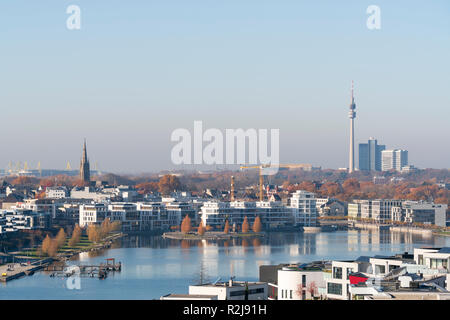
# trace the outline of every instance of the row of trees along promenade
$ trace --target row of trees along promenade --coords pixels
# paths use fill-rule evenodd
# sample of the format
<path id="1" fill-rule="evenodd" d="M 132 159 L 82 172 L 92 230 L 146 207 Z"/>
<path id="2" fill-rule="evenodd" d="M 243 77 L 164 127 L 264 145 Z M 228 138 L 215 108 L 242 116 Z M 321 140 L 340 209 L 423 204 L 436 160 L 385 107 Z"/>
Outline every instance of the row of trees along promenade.
<path id="1" fill-rule="evenodd" d="M 60 254 L 76 253 L 89 250 L 100 245 L 104 242 L 108 240 L 109 237 L 119 233 L 121 229 L 121 224 L 117 221 L 111 222 L 109 218 L 108 218 L 103 221 L 101 225 L 90 225 L 85 228 L 81 228 L 77 223 L 75 226 L 70 236 L 68 235 L 62 227 L 54 238 L 47 234 L 43 240 L 41 245 L 36 249 L 33 249 L 28 251 L 22 252 L 25 255 L 39 257 L 56 257 Z"/>

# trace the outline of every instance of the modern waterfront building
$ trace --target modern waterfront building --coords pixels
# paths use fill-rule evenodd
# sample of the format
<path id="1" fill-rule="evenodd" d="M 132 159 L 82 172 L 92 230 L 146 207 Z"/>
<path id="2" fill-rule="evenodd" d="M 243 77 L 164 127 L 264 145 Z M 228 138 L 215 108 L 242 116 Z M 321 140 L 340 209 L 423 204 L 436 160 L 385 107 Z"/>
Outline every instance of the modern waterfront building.
<path id="1" fill-rule="evenodd" d="M 227 220 L 231 228 L 235 229 L 241 226 L 246 216 L 251 227 L 256 217 L 260 217 L 263 228 L 270 229 L 290 226 L 294 226 L 295 215 L 299 216 L 300 209 L 286 206 L 274 196 L 268 201 L 260 201 L 256 202 L 240 201 L 225 202 L 219 201 L 210 201 L 204 202 L 200 210 L 201 219 L 204 226 L 209 226 L 216 230 L 222 230 Z M 315 218 L 306 218 L 302 216 L 303 224 L 305 220 L 315 222 Z"/>
<path id="2" fill-rule="evenodd" d="M 307 191 L 302 190 L 298 190 L 293 193 L 290 199 L 290 207 L 293 211 L 294 225 L 297 226 L 316 226 L 317 218 L 317 214 L 316 201 L 315 194 Z"/>
<path id="3" fill-rule="evenodd" d="M 103 203 L 94 203 L 90 204 L 80 205 L 79 210 L 79 226 L 84 227 L 91 224 L 98 224 L 104 221 L 106 217 L 107 209 L 108 209 L 107 204 Z"/>
<path id="4" fill-rule="evenodd" d="M 219 282 L 197 285 L 193 285 L 189 286 L 189 295 L 200 295 L 217 296 L 217 300 L 267 300 L 268 296 L 268 283 L 261 282 L 233 281 L 231 278 L 228 282 Z"/>
<path id="5" fill-rule="evenodd" d="M 393 150 L 386 150 L 382 151 L 382 171 L 386 171 L 393 170 L 401 172 L 402 168 L 408 165 L 408 151 L 406 150 L 395 149 Z"/>
<path id="6" fill-rule="evenodd" d="M 371 219 L 375 222 L 380 223 L 385 223 L 391 221 L 410 223 L 415 223 L 430 224 L 442 227 L 446 227 L 446 215 L 447 205 L 443 204 L 437 204 L 423 201 L 389 200 L 384 199 L 382 200 L 355 200 L 351 203 L 348 204 L 348 214 L 351 219 L 356 220 L 360 218 L 367 219 Z"/>
<path id="7" fill-rule="evenodd" d="M 387 200 L 381 199 L 383 200 L 361 200 L 359 201 L 361 213 L 361 218 L 366 219 L 371 219 L 378 223 L 384 223 L 388 220 L 391 220 L 391 207 L 397 207 L 402 205 L 403 200 Z M 356 210 L 360 210 L 352 207 L 353 213 L 355 209 Z"/>
<path id="8" fill-rule="evenodd" d="M 286 266 L 278 270 L 277 279 L 277 288 L 278 293 L 277 300 L 301 300 L 312 299 L 321 297 L 319 292 L 327 286 L 323 276 L 324 264 L 322 263 L 309 263 L 311 264 L 293 265 Z"/>
<path id="9" fill-rule="evenodd" d="M 193 211 L 192 207 L 188 204 L 174 207 L 174 203 L 152 202 L 139 202 L 135 203 L 119 202 L 111 203 L 96 203 L 79 205 L 79 225 L 83 227 L 90 224 L 101 224 L 107 217 L 112 222 L 117 221 L 121 222 L 122 231 L 129 232 L 135 232 L 159 230 L 168 230 L 172 227 L 178 227 L 181 223 L 182 217 L 189 214 Z"/>
<path id="10" fill-rule="evenodd" d="M 443 204 L 437 204 L 420 201 L 404 201 L 401 206 L 391 208 L 391 220 L 396 221 L 410 223 L 418 223 L 434 225 L 441 227 L 446 227 L 446 217 L 447 205 Z"/>
<path id="11" fill-rule="evenodd" d="M 349 219 L 356 220 L 361 218 L 361 214 L 362 210 L 361 209 L 363 200 L 353 200 L 353 202 L 352 203 L 348 203 L 348 210 L 347 208 Z"/>
<path id="12" fill-rule="evenodd" d="M 378 145 L 377 140 L 371 137 L 367 143 L 363 143 L 359 144 L 359 170 L 368 171 L 382 171 L 382 152 L 386 149 L 385 145 Z"/>
<path id="13" fill-rule="evenodd" d="M 21 230 L 25 230 L 42 229 L 49 228 L 51 223 L 51 218 L 50 214 L 46 213 L 38 212 L 34 212 L 29 209 L 20 209 L 16 208 L 11 210 L 4 210 L 0 211 L 0 233 L 13 232 Z"/>
<path id="14" fill-rule="evenodd" d="M 326 280 L 326 294 L 327 298 L 331 299 L 342 300 L 350 300 L 350 274 L 357 272 L 362 273 L 366 273 L 369 271 L 370 265 L 368 257 L 360 257 L 353 261 L 332 261 L 332 270 L 331 278 Z"/>

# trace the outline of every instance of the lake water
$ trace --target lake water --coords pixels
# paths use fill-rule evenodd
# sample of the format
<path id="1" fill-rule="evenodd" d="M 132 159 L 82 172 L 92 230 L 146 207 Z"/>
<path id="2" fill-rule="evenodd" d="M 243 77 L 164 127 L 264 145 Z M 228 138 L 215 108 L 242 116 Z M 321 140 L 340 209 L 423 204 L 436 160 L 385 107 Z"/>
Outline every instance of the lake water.
<path id="1" fill-rule="evenodd" d="M 112 248 L 94 253 L 84 253 L 74 259 L 70 264 L 82 264 L 101 263 L 107 258 L 114 258 L 122 263 L 122 272 L 110 273 L 104 281 L 96 278 L 81 277 L 79 289 L 69 289 L 65 278 L 52 277 L 46 272 L 41 272 L 5 283 L 0 283 L 0 299 L 157 299 L 161 296 L 170 293 L 187 293 L 189 285 L 197 282 L 201 279 L 213 281 L 219 277 L 227 281 L 231 275 L 236 276 L 236 280 L 258 280 L 259 266 L 265 264 L 307 262 L 315 260 L 354 259 L 361 255 L 392 254 L 408 251 L 412 252 L 414 247 L 432 246 L 441 247 L 450 245 L 450 238 L 437 236 L 430 237 L 385 231 L 361 230 L 349 230 L 345 231 L 314 233 L 270 233 L 264 238 L 239 239 L 215 242 L 207 241 L 192 242 L 164 239 L 159 236 L 129 236 L 118 241 Z"/>

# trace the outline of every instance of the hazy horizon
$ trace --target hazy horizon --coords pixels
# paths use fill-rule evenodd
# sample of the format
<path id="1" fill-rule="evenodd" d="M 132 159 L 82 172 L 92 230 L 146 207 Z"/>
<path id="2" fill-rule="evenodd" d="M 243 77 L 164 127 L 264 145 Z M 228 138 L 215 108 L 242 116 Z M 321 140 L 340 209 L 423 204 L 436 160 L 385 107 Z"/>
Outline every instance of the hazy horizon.
<path id="1" fill-rule="evenodd" d="M 9 162 L 26 161 L 29 168 L 35 169 L 39 160 L 43 169 L 65 169 L 68 160 L 73 169 L 78 169 L 84 137 L 92 170 L 97 162 L 100 171 L 125 174 L 154 173 L 164 170 L 191 169 L 195 166 L 176 166 L 171 163 L 170 153 L 174 144 L 169 138 L 174 129 L 185 128 L 192 132 L 194 120 L 202 120 L 205 128 L 280 129 L 280 163 L 308 163 L 318 167 L 335 169 L 348 166 L 350 83 L 355 80 L 355 151 L 358 155 L 358 145 L 374 137 L 388 149 L 405 149 L 409 151 L 409 163 L 421 168 L 449 169 L 450 67 L 450 1 L 438 0 L 427 3 L 420 1 L 325 1 L 312 2 L 288 0 L 208 1 L 204 0 L 134 1 L 132 5 L 118 1 L 99 2 L 86 0 L 33 2 L 19 1 L 0 3 L 0 32 L 3 48 L 0 100 L 2 111 L 0 168 L 7 168 Z M 68 30 L 66 9 L 71 3 L 81 7 L 81 30 Z M 381 8 L 381 30 L 370 30 L 366 27 L 367 7 L 373 4 Z"/>

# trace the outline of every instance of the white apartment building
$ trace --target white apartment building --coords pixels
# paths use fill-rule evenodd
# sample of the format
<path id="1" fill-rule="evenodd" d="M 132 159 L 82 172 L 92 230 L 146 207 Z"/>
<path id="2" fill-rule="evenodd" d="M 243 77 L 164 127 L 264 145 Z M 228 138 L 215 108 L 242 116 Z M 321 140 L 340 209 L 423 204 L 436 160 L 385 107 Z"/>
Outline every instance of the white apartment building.
<path id="1" fill-rule="evenodd" d="M 401 207 L 404 200 L 359 200 L 357 203 L 361 204 L 360 205 L 361 215 L 360 213 L 361 218 L 370 219 L 374 220 L 378 223 L 384 223 L 392 218 L 391 209 L 394 207 Z M 359 207 L 355 208 L 355 206 L 349 206 L 349 215 L 350 213 L 350 207 L 352 207 L 352 215 L 354 215 L 355 210 L 359 210 Z"/>
<path id="2" fill-rule="evenodd" d="M 217 296 L 217 300 L 245 300 L 246 294 L 249 300 L 267 300 L 268 296 L 268 284 L 265 282 L 253 282 L 235 281 L 231 280 L 227 282 L 220 282 L 209 284 L 197 285 L 193 285 L 189 286 L 189 295 L 198 295 Z"/>
<path id="3" fill-rule="evenodd" d="M 404 201 L 401 206 L 391 207 L 391 220 L 396 221 L 411 223 L 416 223 L 431 224 L 442 227 L 446 227 L 446 217 L 447 205 L 443 204 L 439 204 L 429 203 L 421 201 Z"/>
<path id="4" fill-rule="evenodd" d="M 45 191 L 46 195 L 46 198 L 58 199 L 62 199 L 68 197 L 69 194 L 67 188 L 63 186 L 58 186 L 56 187 L 47 187 Z"/>
<path id="5" fill-rule="evenodd" d="M 29 209 L 19 209 L 15 208 L 10 210 L 4 210 L 0 211 L 0 233 L 10 232 L 14 232 L 20 230 L 28 230 L 44 228 L 48 228 L 50 225 L 50 215 L 47 213 L 42 213 L 34 212 Z"/>
<path id="6" fill-rule="evenodd" d="M 395 150 L 384 150 L 381 152 L 382 158 L 382 171 L 387 171 L 392 170 L 401 171 L 403 167 L 404 167 L 408 165 L 408 152 L 409 151 L 405 150 L 393 149 Z"/>
<path id="7" fill-rule="evenodd" d="M 358 272 L 367 273 L 370 267 L 369 261 L 357 260 L 355 261 L 332 261 L 332 273 L 331 278 L 326 280 L 326 294 L 327 298 L 331 299 L 344 300 L 351 300 L 350 287 L 350 280 L 349 276 L 351 273 Z"/>
<path id="8" fill-rule="evenodd" d="M 293 209 L 284 205 L 279 201 L 261 201 L 257 202 L 237 201 L 229 202 L 209 201 L 204 203 L 200 210 L 201 218 L 203 225 L 212 227 L 218 230 L 222 230 L 227 219 L 231 227 L 236 226 L 236 227 L 241 226 L 246 216 L 251 227 L 256 217 L 260 217 L 263 228 L 268 229 L 290 226 L 293 224 Z"/>
<path id="9" fill-rule="evenodd" d="M 23 209 L 27 209 L 37 213 L 42 213 L 50 215 L 53 219 L 56 218 L 56 211 L 58 207 L 62 205 L 63 202 L 61 200 L 51 199 L 24 199 L 24 202 L 19 202 L 15 204 L 17 205 L 10 207 L 12 208 Z"/>
<path id="10" fill-rule="evenodd" d="M 79 210 L 79 227 L 83 227 L 87 226 L 91 224 L 95 224 L 103 222 L 106 216 L 108 209 L 107 205 L 103 203 L 97 203 L 93 204 L 88 204 L 80 205 Z"/>
<path id="11" fill-rule="evenodd" d="M 70 197 L 74 199 L 89 199 L 91 200 L 100 202 L 101 201 L 109 200 L 113 199 L 116 195 L 115 193 L 99 192 L 94 189 L 91 187 L 78 188 L 74 187 L 70 192 Z"/>
<path id="12" fill-rule="evenodd" d="M 209 201 L 203 204 L 200 213 L 202 222 L 204 226 L 210 226 L 216 230 L 223 229 L 226 219 L 231 227 L 240 227 L 246 216 L 250 225 L 254 222 L 256 216 L 260 216 L 262 221 L 261 212 L 257 209 L 256 202 L 238 201 L 231 202 Z"/>
<path id="13" fill-rule="evenodd" d="M 450 258 L 450 247 L 445 247 L 443 248 L 414 248 L 414 259 L 418 265 L 422 265 L 426 266 L 431 269 L 436 269 L 449 274 Z"/>
<path id="14" fill-rule="evenodd" d="M 186 214 L 192 211 L 192 208 L 187 205 L 175 206 L 166 203 L 156 202 L 141 202 L 135 203 L 116 202 L 112 203 L 97 203 L 80 205 L 79 212 L 79 225 L 83 227 L 90 224 L 98 224 L 104 221 L 104 219 L 109 218 L 111 222 L 120 221 L 122 226 L 122 230 L 128 232 L 136 232 L 158 230 L 168 230 L 173 226 L 179 226 L 181 223 L 181 217 Z"/>
<path id="15" fill-rule="evenodd" d="M 296 226 L 316 226 L 317 216 L 316 201 L 314 193 L 302 190 L 298 190 L 294 193 L 293 193 L 290 199 L 290 206 L 293 210 L 294 224 Z"/>
<path id="16" fill-rule="evenodd" d="M 306 268 L 300 268 L 297 266 L 287 266 L 278 271 L 277 278 L 278 296 L 278 300 L 302 300 L 311 299 L 318 296 L 321 288 L 325 288 L 326 284 L 324 278 L 322 269 L 313 270 Z"/>
<path id="17" fill-rule="evenodd" d="M 353 200 L 353 203 L 349 203 L 348 206 L 348 217 L 354 220 L 358 219 L 362 217 L 362 201 L 360 200 Z"/>
<path id="18" fill-rule="evenodd" d="M 264 228 L 269 229 L 274 229 L 288 226 L 292 225 L 293 220 L 292 209 L 286 206 L 280 201 L 261 201 L 256 203 L 257 210 L 261 217 Z"/>

